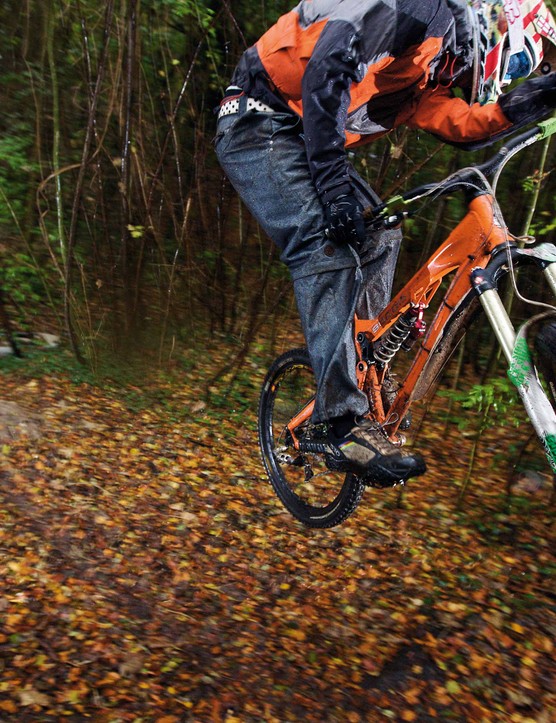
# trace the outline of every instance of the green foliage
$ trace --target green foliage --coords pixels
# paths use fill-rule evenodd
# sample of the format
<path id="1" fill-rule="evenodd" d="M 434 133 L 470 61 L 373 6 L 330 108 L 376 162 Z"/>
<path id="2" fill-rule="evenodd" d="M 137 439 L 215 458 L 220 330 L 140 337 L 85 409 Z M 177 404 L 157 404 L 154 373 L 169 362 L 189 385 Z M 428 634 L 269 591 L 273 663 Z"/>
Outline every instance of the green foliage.
<path id="1" fill-rule="evenodd" d="M 127 228 L 130 233 L 131 237 L 135 239 L 139 239 L 143 237 L 145 230 L 144 226 L 139 225 L 127 224 Z"/>
<path id="2" fill-rule="evenodd" d="M 29 175 L 37 170 L 37 165 L 30 159 L 33 140 L 28 128 L 17 124 L 0 136 L 0 224 L 13 228 L 14 218 L 21 218 L 25 208 L 25 202 L 28 191 L 28 183 Z"/>
<path id="3" fill-rule="evenodd" d="M 6 295 L 16 304 L 23 305 L 35 306 L 42 301 L 44 294 L 44 288 L 35 264 L 26 253 L 18 252 L 14 254 L 0 253 L 0 286 Z"/>
<path id="4" fill-rule="evenodd" d="M 552 233 L 556 228 L 556 218 L 552 212 L 545 211 L 538 214 L 539 217 L 536 222 L 531 224 L 530 231 L 531 235 L 535 237 L 543 237 Z"/>
<path id="5" fill-rule="evenodd" d="M 197 19 L 202 27 L 206 29 L 210 26 L 214 17 L 214 10 L 210 7 L 210 3 L 205 0 L 159 0 L 155 3 L 161 8 L 167 8 L 175 18 L 188 19 L 192 17 Z"/>
<path id="6" fill-rule="evenodd" d="M 482 416 L 481 431 L 492 426 L 518 426 L 522 419 L 522 409 L 514 387 L 507 378 L 495 378 L 485 384 L 474 384 L 471 388 L 462 391 L 450 390 L 439 391 L 437 395 L 452 399 L 459 404 L 463 410 L 472 410 Z M 476 422 L 476 417 L 465 414 L 457 418 L 458 428 L 463 429 Z"/>
<path id="7" fill-rule="evenodd" d="M 183 43 L 176 43 L 177 39 L 171 28 L 181 28 L 189 41 L 194 44 L 204 40 L 202 56 L 210 69 L 209 89 L 216 90 L 222 85 L 223 80 L 219 70 L 222 66 L 222 53 L 217 38 L 216 13 L 207 0 L 161 0 L 156 6 L 156 11 L 168 16 L 166 22 L 160 25 L 153 38 L 157 45 L 161 40 L 164 45 L 168 43 L 173 50 L 174 57 L 170 60 L 170 65 L 179 65 L 179 58 L 183 52 Z M 159 69 L 159 75 L 165 71 Z"/>
<path id="8" fill-rule="evenodd" d="M 527 176 L 522 182 L 522 187 L 524 191 L 528 192 L 532 192 L 538 184 L 538 179 L 532 176 Z"/>
<path id="9" fill-rule="evenodd" d="M 234 196 L 222 194 L 222 178 L 211 146 L 216 122 L 212 113 L 245 45 L 253 43 L 279 16 L 293 7 L 293 0 L 232 0 L 145 0 L 139 3 L 115 3 L 107 50 L 107 62 L 96 109 L 93 137 L 77 217 L 72 284 L 76 325 L 84 337 L 97 339 L 99 329 L 118 328 L 123 317 L 136 337 L 137 324 L 148 320 L 152 327 L 166 328 L 167 339 L 201 314 L 210 315 L 212 324 L 226 327 L 225 313 L 240 325 L 255 301 L 261 312 L 292 313 L 291 298 L 280 293 L 290 278 L 285 267 L 276 262 L 267 274 L 268 246 L 245 215 L 240 236 Z M 38 308 L 44 299 L 41 278 L 45 274 L 52 299 L 61 299 L 60 279 L 49 273 L 52 255 L 60 252 L 60 236 L 68 233 L 74 207 L 75 188 L 92 97 L 102 57 L 106 4 L 90 0 L 22 3 L 6 0 L 0 8 L 0 40 L 2 51 L 0 79 L 0 281 L 17 304 Z M 380 177 L 382 195 L 443 178 L 454 166 L 483 161 L 479 154 L 454 156 L 454 150 L 425 134 L 399 129 L 353 154 L 372 187 Z M 402 260 L 418 261 L 424 238 L 432 248 L 464 211 L 462 199 L 455 195 L 435 221 L 436 204 L 421 209 L 406 225 Z M 518 214 L 528 191 L 516 183 L 516 177 L 534 179 L 538 153 L 533 147 L 518 174 L 507 173 L 498 186 Z M 537 235 L 553 232 L 554 181 L 551 174 L 543 180 Z M 129 188 L 121 183 L 125 117 L 130 118 Z M 131 6 L 136 8 L 135 66 L 128 78 L 129 16 Z M 53 159 L 55 129 L 59 131 L 59 160 Z M 56 183 L 60 183 L 60 208 L 56 204 Z M 35 269 L 31 254 L 39 259 L 40 270 Z M 261 294 L 262 279 L 268 284 Z"/>
<path id="10" fill-rule="evenodd" d="M 6 135 L 0 138 L 0 165 L 6 173 L 9 172 L 16 173 L 22 171 L 29 171 L 30 167 L 28 161 L 28 151 L 32 139 L 26 134 L 17 133 L 17 127 L 12 135 Z"/>

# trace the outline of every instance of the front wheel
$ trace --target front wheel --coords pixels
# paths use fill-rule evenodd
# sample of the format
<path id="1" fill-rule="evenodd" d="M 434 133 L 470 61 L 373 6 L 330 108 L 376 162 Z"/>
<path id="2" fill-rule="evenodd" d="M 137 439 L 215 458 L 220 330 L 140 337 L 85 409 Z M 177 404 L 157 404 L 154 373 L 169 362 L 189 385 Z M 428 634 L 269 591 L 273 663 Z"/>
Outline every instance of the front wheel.
<path id="1" fill-rule="evenodd" d="M 286 424 L 315 396 L 315 381 L 307 349 L 294 349 L 283 354 L 274 361 L 264 381 L 259 406 L 259 439 L 264 465 L 276 494 L 291 514 L 307 526 L 317 528 L 326 528 L 340 524 L 355 510 L 362 496 L 364 485 L 356 475 L 332 471 L 327 468 L 323 453 L 298 452 L 293 446 Z M 309 421 L 294 430 L 298 438 L 323 445 L 326 440 L 326 425 L 314 425 Z"/>

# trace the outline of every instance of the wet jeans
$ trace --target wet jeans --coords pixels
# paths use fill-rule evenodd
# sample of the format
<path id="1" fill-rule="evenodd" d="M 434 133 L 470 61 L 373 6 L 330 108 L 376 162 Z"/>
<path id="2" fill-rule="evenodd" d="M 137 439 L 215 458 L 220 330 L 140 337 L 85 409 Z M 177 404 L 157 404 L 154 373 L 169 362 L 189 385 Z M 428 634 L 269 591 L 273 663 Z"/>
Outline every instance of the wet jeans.
<path id="1" fill-rule="evenodd" d="M 350 245 L 336 245 L 326 238 L 324 210 L 310 175 L 302 133 L 302 121 L 294 115 L 249 111 L 225 116 L 219 119 L 215 146 L 220 164 L 250 211 L 280 250 L 282 261 L 288 265 L 293 281 L 296 300 L 317 383 L 317 395 L 312 421 L 320 422 L 347 414 L 362 415 L 369 411 L 365 395 L 357 388 L 355 372 L 356 357 L 353 328 L 354 313 L 367 318 L 374 318 L 389 300 L 401 235 L 398 231 L 385 231 L 370 237 L 359 255 Z M 365 207 L 378 200 L 371 188 L 353 171 L 352 182 L 361 203 Z"/>

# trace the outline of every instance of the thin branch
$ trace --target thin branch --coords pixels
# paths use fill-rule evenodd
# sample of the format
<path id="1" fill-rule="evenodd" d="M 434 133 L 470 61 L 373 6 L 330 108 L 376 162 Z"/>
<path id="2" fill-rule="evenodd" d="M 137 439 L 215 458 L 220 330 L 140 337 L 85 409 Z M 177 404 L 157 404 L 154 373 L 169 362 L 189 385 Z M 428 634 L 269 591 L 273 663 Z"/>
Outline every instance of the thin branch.
<path id="1" fill-rule="evenodd" d="M 113 11 L 113 0 L 107 0 L 104 29 L 102 52 L 98 67 L 96 83 L 91 99 L 88 119 L 80 166 L 73 199 L 72 212 L 68 237 L 64 281 L 65 286 L 64 297 L 64 311 L 66 326 L 72 349 L 78 361 L 84 364 L 84 359 L 81 353 L 71 318 L 71 288 L 73 259 L 75 244 L 77 223 L 86 170 L 89 160 L 92 141 L 94 133 L 95 118 L 105 71 L 112 25 Z"/>

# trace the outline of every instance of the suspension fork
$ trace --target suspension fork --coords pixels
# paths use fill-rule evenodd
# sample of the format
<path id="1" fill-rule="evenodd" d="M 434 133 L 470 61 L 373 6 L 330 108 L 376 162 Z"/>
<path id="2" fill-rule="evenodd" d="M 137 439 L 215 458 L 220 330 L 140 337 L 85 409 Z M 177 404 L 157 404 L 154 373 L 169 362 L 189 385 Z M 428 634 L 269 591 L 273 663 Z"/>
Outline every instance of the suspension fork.
<path id="1" fill-rule="evenodd" d="M 482 306 L 500 345 L 506 359 L 510 364 L 516 339 L 516 332 L 496 289 L 489 288 L 480 292 L 479 299 Z"/>
<path id="2" fill-rule="evenodd" d="M 471 276 L 472 283 L 479 296 L 479 299 L 509 365 L 508 376 L 516 387 L 531 422 L 544 447 L 549 462 L 556 475 L 556 415 L 541 385 L 533 364 L 524 334 L 516 332 L 490 275 L 483 269 L 476 269 Z M 556 297 L 556 263 L 551 263 L 542 269 L 553 292 Z"/>
<path id="3" fill-rule="evenodd" d="M 508 363 L 512 362 L 513 354 L 516 341 L 516 332 L 497 291 L 496 275 L 498 268 L 497 264 L 492 270 L 488 267 L 474 270 L 471 274 L 471 282 L 479 296 L 480 302 L 491 325 Z M 554 254 L 556 250 L 551 244 L 542 244 L 530 250 L 512 249 L 516 256 L 524 255 L 535 258 L 543 272 L 554 296 L 556 297 L 556 258 Z"/>
<path id="4" fill-rule="evenodd" d="M 555 297 L 556 297 L 556 263 L 549 263 L 543 270 L 544 274 L 547 279 L 549 285 Z"/>

